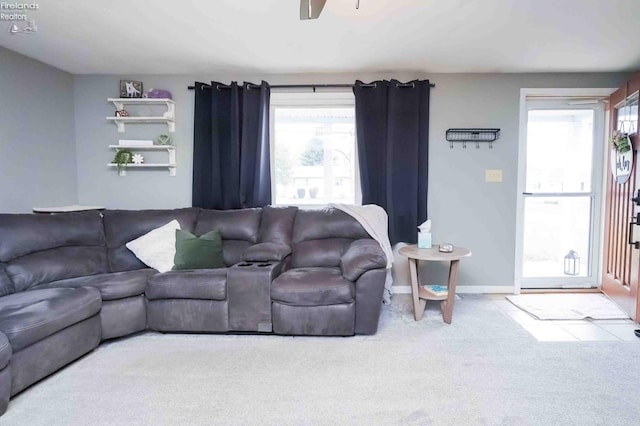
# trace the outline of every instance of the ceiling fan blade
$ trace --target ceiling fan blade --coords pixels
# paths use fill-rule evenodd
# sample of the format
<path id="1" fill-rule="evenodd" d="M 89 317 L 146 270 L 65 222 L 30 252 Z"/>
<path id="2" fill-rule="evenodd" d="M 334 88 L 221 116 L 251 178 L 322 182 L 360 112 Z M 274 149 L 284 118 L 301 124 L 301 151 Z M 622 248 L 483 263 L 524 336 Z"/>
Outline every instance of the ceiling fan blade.
<path id="1" fill-rule="evenodd" d="M 300 20 L 316 19 L 319 17 L 326 2 L 326 0 L 300 0 Z"/>

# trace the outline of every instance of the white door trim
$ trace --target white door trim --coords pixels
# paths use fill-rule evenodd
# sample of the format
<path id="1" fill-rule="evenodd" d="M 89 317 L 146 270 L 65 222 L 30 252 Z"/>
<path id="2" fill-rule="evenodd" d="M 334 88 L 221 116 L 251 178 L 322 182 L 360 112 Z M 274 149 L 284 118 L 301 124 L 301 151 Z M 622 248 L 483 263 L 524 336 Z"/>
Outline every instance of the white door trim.
<path id="1" fill-rule="evenodd" d="M 516 227 L 515 232 L 516 237 L 515 256 L 514 294 L 520 294 L 522 286 L 522 263 L 523 237 L 521 230 L 524 224 L 524 198 L 521 193 L 525 192 L 526 168 L 527 111 L 526 98 L 544 98 L 549 100 L 555 98 L 606 98 L 617 89 L 613 88 L 521 88 L 520 92 L 518 162 Z M 602 262 L 602 250 L 596 250 L 597 255 L 592 260 L 593 264 L 592 273 L 599 281 Z M 594 236 L 594 243 L 599 245 L 603 238 L 601 221 L 594 229 L 599 234 Z M 600 199 L 602 200 L 603 194 L 600 182 L 594 183 L 595 190 L 600 190 Z M 606 172 L 605 161 L 599 161 L 602 175 Z M 602 125 L 602 137 L 605 138 L 604 130 L 606 126 L 606 113 Z M 601 211 L 597 214 L 602 217 Z M 596 158 L 594 158 L 594 167 L 595 165 Z"/>

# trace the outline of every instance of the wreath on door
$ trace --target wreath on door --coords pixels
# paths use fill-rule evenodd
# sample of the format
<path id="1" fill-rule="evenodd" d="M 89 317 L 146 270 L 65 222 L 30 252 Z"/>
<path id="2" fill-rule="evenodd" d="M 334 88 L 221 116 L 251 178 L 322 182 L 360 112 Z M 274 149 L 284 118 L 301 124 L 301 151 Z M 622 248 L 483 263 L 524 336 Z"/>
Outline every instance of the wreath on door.
<path id="1" fill-rule="evenodd" d="M 628 133 L 617 130 L 610 139 L 610 143 L 617 152 L 622 154 L 627 152 L 631 150 L 631 141 Z"/>

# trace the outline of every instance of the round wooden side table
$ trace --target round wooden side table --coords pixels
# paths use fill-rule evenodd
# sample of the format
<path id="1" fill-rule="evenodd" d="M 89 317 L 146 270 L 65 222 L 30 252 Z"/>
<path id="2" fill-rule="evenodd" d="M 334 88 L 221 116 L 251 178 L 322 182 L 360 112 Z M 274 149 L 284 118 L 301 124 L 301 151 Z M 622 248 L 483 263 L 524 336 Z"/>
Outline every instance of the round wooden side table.
<path id="1" fill-rule="evenodd" d="M 471 251 L 465 248 L 454 246 L 453 252 L 449 253 L 443 253 L 438 250 L 438 245 L 434 244 L 432 248 L 426 249 L 418 249 L 416 244 L 403 247 L 399 249 L 399 254 L 406 256 L 409 260 L 414 316 L 414 320 L 419 321 L 423 317 L 426 304 L 426 300 L 437 300 L 441 301 L 440 305 L 444 322 L 448 324 L 451 324 L 455 295 L 457 276 L 460 259 L 471 256 Z M 449 261 L 450 263 L 447 294 L 439 296 L 434 294 L 420 285 L 418 274 L 417 260 L 432 261 Z"/>

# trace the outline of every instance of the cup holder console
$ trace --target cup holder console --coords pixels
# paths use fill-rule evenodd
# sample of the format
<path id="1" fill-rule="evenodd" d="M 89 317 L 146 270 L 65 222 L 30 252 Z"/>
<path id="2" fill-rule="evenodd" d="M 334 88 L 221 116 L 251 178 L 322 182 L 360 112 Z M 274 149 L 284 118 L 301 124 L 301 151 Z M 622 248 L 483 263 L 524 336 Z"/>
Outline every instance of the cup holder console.
<path id="1" fill-rule="evenodd" d="M 267 263 L 263 262 L 262 263 L 248 262 L 243 262 L 238 264 L 235 266 L 242 267 L 254 266 L 261 267 L 268 267 L 272 265 L 271 263 Z"/>

